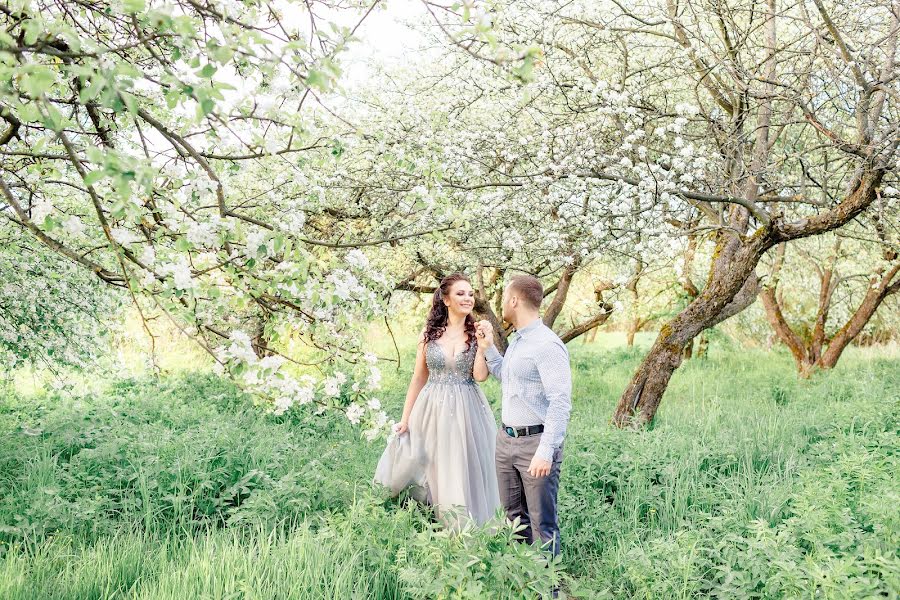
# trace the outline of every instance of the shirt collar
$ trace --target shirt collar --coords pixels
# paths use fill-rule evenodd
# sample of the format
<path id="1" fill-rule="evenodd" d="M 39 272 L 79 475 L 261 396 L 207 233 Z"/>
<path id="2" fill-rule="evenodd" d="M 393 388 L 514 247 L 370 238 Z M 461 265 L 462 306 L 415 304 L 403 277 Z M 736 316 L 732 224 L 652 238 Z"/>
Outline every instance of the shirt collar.
<path id="1" fill-rule="evenodd" d="M 515 330 L 519 337 L 527 336 L 529 334 L 539 329 L 543 325 L 541 318 L 537 318 L 531 323 L 521 329 Z"/>

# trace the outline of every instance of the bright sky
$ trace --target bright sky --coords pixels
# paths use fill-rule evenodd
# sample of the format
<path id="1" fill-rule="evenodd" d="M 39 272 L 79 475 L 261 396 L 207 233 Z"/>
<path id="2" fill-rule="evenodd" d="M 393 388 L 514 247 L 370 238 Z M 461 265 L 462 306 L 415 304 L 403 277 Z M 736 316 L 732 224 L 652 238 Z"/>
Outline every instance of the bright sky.
<path id="1" fill-rule="evenodd" d="M 423 40 L 422 35 L 411 28 L 409 24 L 426 22 L 431 19 L 419 0 L 387 0 L 382 8 L 372 12 L 357 31 L 358 42 L 352 45 L 348 51 L 340 57 L 344 70 L 342 81 L 345 85 L 353 86 L 365 83 L 373 73 L 372 66 L 379 63 L 388 66 L 401 64 L 410 60 L 412 52 L 419 47 Z"/>

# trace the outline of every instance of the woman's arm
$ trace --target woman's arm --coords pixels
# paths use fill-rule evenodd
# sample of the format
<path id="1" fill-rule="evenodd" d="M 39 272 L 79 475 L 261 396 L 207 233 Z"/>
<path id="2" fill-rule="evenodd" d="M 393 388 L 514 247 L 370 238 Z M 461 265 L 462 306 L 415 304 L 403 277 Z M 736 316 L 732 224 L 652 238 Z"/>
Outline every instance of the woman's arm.
<path id="1" fill-rule="evenodd" d="M 494 375 L 498 380 L 502 380 L 502 366 L 504 357 L 499 352 L 494 345 L 493 332 L 493 327 L 487 320 L 483 320 L 476 323 L 476 337 L 478 344 L 479 352 L 483 357 L 489 373 Z"/>
<path id="2" fill-rule="evenodd" d="M 425 358 L 425 349 L 424 330 L 419 338 L 419 342 L 417 346 L 417 352 L 413 374 L 408 388 L 402 416 L 397 428 L 397 433 L 405 433 L 408 429 L 408 420 L 416 399 L 424 386 L 428 378 L 428 369 Z"/>
<path id="3" fill-rule="evenodd" d="M 487 380 L 490 374 L 490 372 L 485 358 L 483 349 L 479 346 L 475 356 L 475 361 L 473 369 L 473 377 L 478 382 L 482 382 Z"/>

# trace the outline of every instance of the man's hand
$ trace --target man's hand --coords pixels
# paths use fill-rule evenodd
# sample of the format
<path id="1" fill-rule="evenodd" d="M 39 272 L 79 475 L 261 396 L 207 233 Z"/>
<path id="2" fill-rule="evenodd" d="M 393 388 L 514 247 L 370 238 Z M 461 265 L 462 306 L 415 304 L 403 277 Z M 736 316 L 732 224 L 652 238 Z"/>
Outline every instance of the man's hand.
<path id="1" fill-rule="evenodd" d="M 536 455 L 532 459 L 528 471 L 528 473 L 534 477 L 543 477 L 549 475 L 552 466 L 551 462 L 541 458 Z"/>
<path id="2" fill-rule="evenodd" d="M 475 323 L 477 344 L 481 350 L 485 350 L 494 344 L 494 337 L 493 328 L 489 321 L 485 320 L 482 320 Z"/>

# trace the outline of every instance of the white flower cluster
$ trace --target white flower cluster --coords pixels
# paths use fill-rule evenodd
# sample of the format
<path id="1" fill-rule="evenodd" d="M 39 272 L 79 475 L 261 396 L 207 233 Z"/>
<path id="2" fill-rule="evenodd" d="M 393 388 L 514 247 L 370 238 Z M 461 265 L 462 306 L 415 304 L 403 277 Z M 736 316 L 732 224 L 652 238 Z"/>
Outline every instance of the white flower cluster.
<path id="1" fill-rule="evenodd" d="M 186 255 L 179 255 L 175 262 L 163 264 L 157 270 L 159 274 L 172 277 L 176 289 L 183 290 L 189 290 L 195 288 L 196 282 L 192 275 L 191 268 Z"/>
<path id="2" fill-rule="evenodd" d="M 216 245 L 218 241 L 218 215 L 216 218 L 201 222 L 192 220 L 189 225 L 186 234 L 187 240 L 194 246 L 208 247 Z"/>
<path id="3" fill-rule="evenodd" d="M 360 283 L 356 276 L 344 269 L 338 269 L 330 273 L 326 278 L 326 282 L 332 286 L 334 295 L 341 300 L 349 300 L 365 296 L 367 292 L 366 288 Z"/>
<path id="4" fill-rule="evenodd" d="M 270 232 L 262 228 L 258 228 L 248 233 L 246 237 L 247 252 L 250 256 L 259 258 L 274 255 L 274 248 L 270 238 Z"/>
<path id="5" fill-rule="evenodd" d="M 140 238 L 136 233 L 129 229 L 121 226 L 113 227 L 110 232 L 114 240 L 119 244 L 126 247 L 141 240 Z"/>
<path id="6" fill-rule="evenodd" d="M 237 329 L 231 333 L 228 344 L 217 350 L 216 356 L 220 362 L 218 366 L 220 371 L 226 369 L 249 392 L 271 399 L 273 413 L 280 415 L 296 404 L 301 405 L 312 403 L 314 397 L 314 379 L 308 376 L 297 379 L 285 373 L 283 367 L 285 360 L 282 356 L 269 356 L 259 359 L 253 348 L 249 335 Z"/>
<path id="7" fill-rule="evenodd" d="M 63 220 L 63 227 L 68 234 L 72 236 L 78 236 L 84 233 L 86 229 L 86 227 L 82 220 L 77 215 L 72 215 Z"/>
<path id="8" fill-rule="evenodd" d="M 359 269 L 366 269 L 369 265 L 369 258 L 359 249 L 352 249 L 346 254 L 345 259 L 350 266 Z"/>
<path id="9" fill-rule="evenodd" d="M 387 430 L 394 423 L 389 421 L 387 414 L 382 410 L 380 401 L 376 398 L 372 398 L 367 403 L 365 407 L 357 402 L 352 402 L 347 408 L 345 412 L 348 419 L 352 424 L 357 425 L 364 424 L 368 426 L 363 433 L 364 437 L 371 442 Z"/>
<path id="10" fill-rule="evenodd" d="M 44 197 L 42 197 L 31 206 L 31 220 L 38 225 L 42 225 L 46 217 L 52 213 L 54 208 L 51 202 Z"/>

